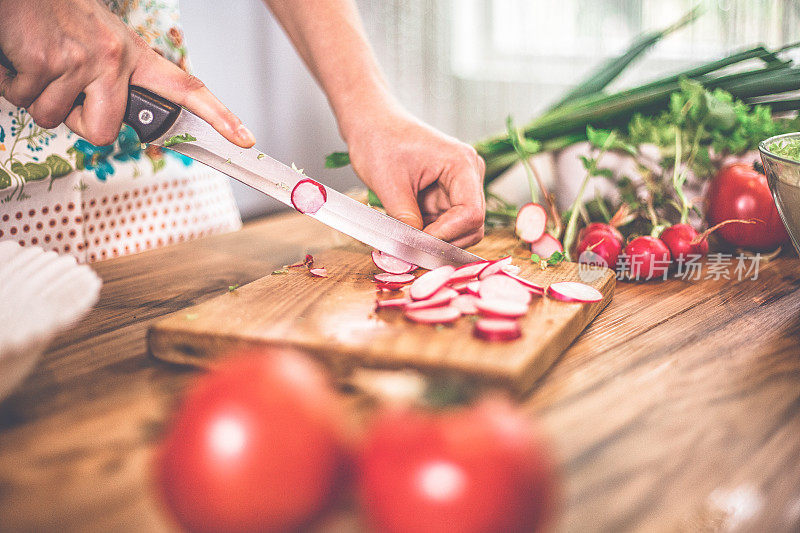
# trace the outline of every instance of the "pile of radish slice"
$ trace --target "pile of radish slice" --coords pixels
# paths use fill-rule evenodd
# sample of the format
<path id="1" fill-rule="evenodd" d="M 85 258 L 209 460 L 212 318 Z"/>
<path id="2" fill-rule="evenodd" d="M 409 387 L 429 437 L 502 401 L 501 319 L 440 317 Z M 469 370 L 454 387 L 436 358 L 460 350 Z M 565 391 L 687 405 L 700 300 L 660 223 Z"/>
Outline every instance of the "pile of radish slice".
<path id="1" fill-rule="evenodd" d="M 418 277 L 411 273 L 418 267 L 384 253 L 374 250 L 372 257 L 374 262 L 383 272 L 374 275 L 374 281 L 379 291 L 406 291 L 406 296 L 377 300 L 376 309 L 402 309 L 406 318 L 415 322 L 429 324 L 445 324 L 454 322 L 464 315 L 478 315 L 474 328 L 475 336 L 490 341 L 504 341 L 518 338 L 523 334 L 518 320 L 527 313 L 533 298 L 546 295 L 559 301 L 589 303 L 603 299 L 602 293 L 590 286 L 576 282 L 557 282 L 546 287 L 518 276 L 520 268 L 513 265 L 511 256 L 496 260 L 471 263 L 460 267 L 444 266 L 427 272 Z"/>

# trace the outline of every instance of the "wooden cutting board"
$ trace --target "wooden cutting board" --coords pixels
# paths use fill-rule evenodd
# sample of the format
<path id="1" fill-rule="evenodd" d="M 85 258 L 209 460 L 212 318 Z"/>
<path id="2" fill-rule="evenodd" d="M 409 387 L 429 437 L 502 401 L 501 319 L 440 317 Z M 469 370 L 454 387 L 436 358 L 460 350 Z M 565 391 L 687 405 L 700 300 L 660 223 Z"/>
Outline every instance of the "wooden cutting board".
<path id="1" fill-rule="evenodd" d="M 462 317 L 455 325 L 439 327 L 408 322 L 399 310 L 375 310 L 376 292 L 372 277 L 377 271 L 366 248 L 359 244 L 326 251 L 315 256 L 315 266 L 325 266 L 329 278 L 314 278 L 303 268 L 293 268 L 286 274 L 270 275 L 193 307 L 175 313 L 150 327 L 147 346 L 156 358 L 175 363 L 208 366 L 218 357 L 236 348 L 272 346 L 292 346 L 318 357 L 337 373 L 345 374 L 356 367 L 389 368 L 411 368 L 423 371 L 452 371 L 508 387 L 517 392 L 526 392 L 563 351 L 610 301 L 615 284 L 615 274 L 609 269 L 591 269 L 588 283 L 604 293 L 604 300 L 593 304 L 566 303 L 536 296 L 529 312 L 522 320 L 523 337 L 511 342 L 487 342 L 473 337 L 471 317 Z M 521 256 L 514 263 L 522 267 L 521 276 L 544 283 L 567 280 L 586 281 L 586 268 L 569 262 L 543 270 L 522 257 L 528 256 L 510 233 L 490 235 L 470 251 L 488 259 L 499 258 L 514 251 Z M 381 298 L 398 297 L 396 293 L 382 293 Z"/>

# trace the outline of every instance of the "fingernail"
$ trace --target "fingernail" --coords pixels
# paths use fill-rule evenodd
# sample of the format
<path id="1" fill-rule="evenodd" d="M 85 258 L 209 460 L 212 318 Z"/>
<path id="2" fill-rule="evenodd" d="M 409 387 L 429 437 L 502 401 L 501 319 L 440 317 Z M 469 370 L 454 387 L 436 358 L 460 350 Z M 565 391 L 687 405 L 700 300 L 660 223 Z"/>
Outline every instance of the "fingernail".
<path id="1" fill-rule="evenodd" d="M 236 138 L 243 144 L 251 145 L 255 144 L 256 139 L 251 131 L 246 127 L 242 124 L 237 128 L 236 133 Z"/>

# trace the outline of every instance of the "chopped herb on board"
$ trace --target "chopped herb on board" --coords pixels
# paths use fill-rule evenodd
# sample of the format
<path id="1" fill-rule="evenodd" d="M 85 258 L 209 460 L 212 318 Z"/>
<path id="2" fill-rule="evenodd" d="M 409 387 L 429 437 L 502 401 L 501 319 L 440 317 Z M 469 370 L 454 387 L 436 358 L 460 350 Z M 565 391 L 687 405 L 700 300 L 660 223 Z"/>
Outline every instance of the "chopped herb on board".
<path id="1" fill-rule="evenodd" d="M 266 158 L 265 154 L 261 153 L 260 152 L 257 156 L 257 159 L 260 160 L 264 158 L 265 156 Z"/>
<path id="2" fill-rule="evenodd" d="M 193 321 L 199 318 L 199 314 L 195 313 L 188 313 L 185 315 L 185 319 L 188 321 Z"/>
<path id="3" fill-rule="evenodd" d="M 228 290 L 229 292 L 233 292 L 238 289 L 240 285 L 238 284 L 233 284 L 235 285 L 230 285 L 228 286 Z"/>
<path id="4" fill-rule="evenodd" d="M 232 163 L 231 159 L 228 159 L 224 162 L 227 164 L 232 164 Z"/>
<path id="5" fill-rule="evenodd" d="M 287 274 L 289 272 L 288 268 L 285 268 L 284 266 L 284 268 L 273 271 L 272 274 L 273 275 Z"/>
<path id="6" fill-rule="evenodd" d="M 164 147 L 168 147 L 183 143 L 188 142 L 196 141 L 197 139 L 193 136 L 187 133 L 175 135 L 165 140 L 163 144 Z"/>

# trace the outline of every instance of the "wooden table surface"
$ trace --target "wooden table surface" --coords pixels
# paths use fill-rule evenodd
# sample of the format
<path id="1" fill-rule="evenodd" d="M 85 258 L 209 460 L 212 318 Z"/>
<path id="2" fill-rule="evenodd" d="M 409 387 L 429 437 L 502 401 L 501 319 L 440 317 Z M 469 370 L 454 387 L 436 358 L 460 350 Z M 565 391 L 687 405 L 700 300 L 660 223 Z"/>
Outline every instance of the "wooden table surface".
<path id="1" fill-rule="evenodd" d="M 761 266 L 758 280 L 661 281 L 645 283 L 619 283 L 612 303 L 562 356 L 523 401 L 525 409 L 549 432 L 563 475 L 564 502 L 557 528 L 566 531 L 698 531 L 735 530 L 792 531 L 800 528 L 800 260 L 784 256 Z M 247 225 L 244 230 L 96 264 L 104 283 L 99 303 L 80 324 L 58 337 L 20 389 L 0 405 L 0 530 L 119 531 L 172 531 L 154 499 L 147 466 L 171 407 L 195 371 L 159 362 L 146 355 L 146 328 L 157 318 L 224 292 L 230 284 L 245 284 L 309 252 L 332 245 L 338 237 L 314 221 L 297 215 L 283 215 Z M 337 522 L 340 530 L 351 529 L 357 518 Z"/>

